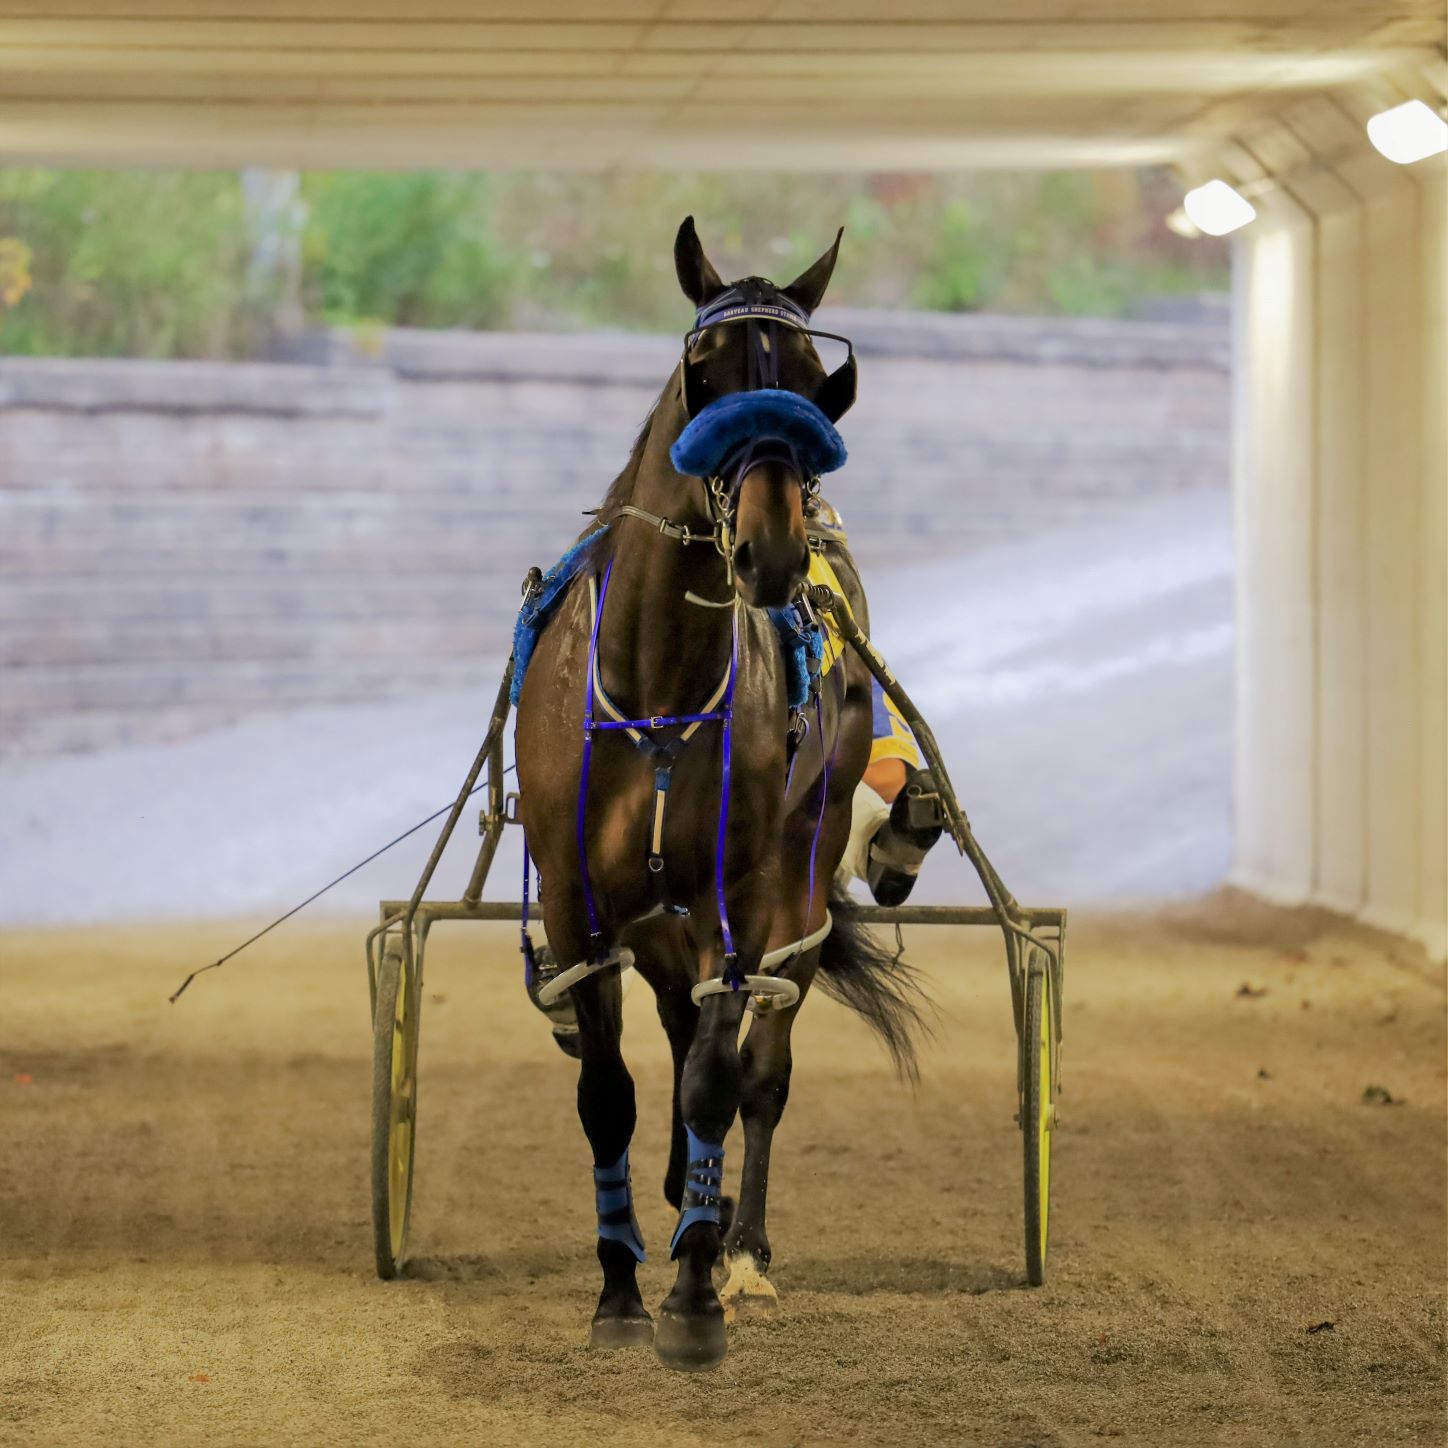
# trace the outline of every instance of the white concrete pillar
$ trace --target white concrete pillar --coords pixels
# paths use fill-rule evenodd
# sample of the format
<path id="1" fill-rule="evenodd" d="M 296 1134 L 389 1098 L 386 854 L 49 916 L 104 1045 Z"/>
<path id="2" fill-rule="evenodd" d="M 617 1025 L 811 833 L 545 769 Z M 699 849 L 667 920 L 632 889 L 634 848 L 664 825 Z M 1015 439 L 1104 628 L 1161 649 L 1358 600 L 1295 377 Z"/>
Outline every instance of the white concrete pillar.
<path id="1" fill-rule="evenodd" d="M 1239 481 L 1234 494 L 1238 671 L 1235 708 L 1238 749 L 1234 787 L 1238 875 L 1270 899 L 1302 900 L 1311 890 L 1314 829 L 1313 753 L 1314 704 L 1313 631 L 1313 351 L 1312 228 L 1302 221 L 1286 221 L 1260 233 L 1238 256 L 1236 306 L 1237 325 L 1234 463 Z"/>
<path id="2" fill-rule="evenodd" d="M 1366 295 L 1362 276 L 1363 218 L 1359 206 L 1346 206 L 1318 222 L 1316 287 L 1318 380 L 1316 414 L 1316 608 L 1315 793 L 1317 809 L 1313 895 L 1341 913 L 1356 914 L 1366 902 L 1365 831 L 1367 673 L 1363 543 L 1367 534 L 1368 496 L 1360 482 L 1366 467 L 1366 440 L 1361 402 L 1364 392 Z"/>
<path id="3" fill-rule="evenodd" d="M 1237 435 L 1234 453 L 1238 559 L 1237 882 L 1277 901 L 1317 902 L 1422 940 L 1439 959 L 1448 953 L 1448 417 L 1444 166 L 1436 161 L 1409 173 L 1369 157 L 1309 212 L 1285 197 L 1265 205 L 1237 246 Z"/>
<path id="4" fill-rule="evenodd" d="M 1417 659 L 1420 693 L 1418 782 L 1422 804 L 1419 820 L 1419 888 L 1417 904 L 1419 931 L 1435 958 L 1448 958 L 1448 564 L 1444 564 L 1448 548 L 1448 165 L 1439 165 L 1433 173 L 1419 174 L 1421 311 L 1426 323 L 1421 330 L 1419 556 L 1418 642 Z"/>

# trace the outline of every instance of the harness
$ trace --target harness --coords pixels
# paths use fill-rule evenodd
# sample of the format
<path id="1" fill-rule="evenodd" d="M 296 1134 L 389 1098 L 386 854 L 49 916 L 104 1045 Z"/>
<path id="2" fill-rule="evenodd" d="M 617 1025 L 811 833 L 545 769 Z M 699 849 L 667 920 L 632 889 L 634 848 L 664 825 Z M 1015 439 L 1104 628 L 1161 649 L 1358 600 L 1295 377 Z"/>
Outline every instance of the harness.
<path id="1" fill-rule="evenodd" d="M 758 1003 L 793 1004 L 799 993 L 793 982 L 761 975 L 745 976 L 740 969 L 726 900 L 725 863 L 731 794 L 734 698 L 739 668 L 740 599 L 733 592 L 734 519 L 743 479 L 761 462 L 777 459 L 788 463 L 802 479 L 807 502 L 818 495 L 819 477 L 802 463 L 799 449 L 786 436 L 745 440 L 704 482 L 712 530 L 703 533 L 631 504 L 621 505 L 616 515 L 635 518 L 684 546 L 711 542 L 725 562 L 731 598 L 718 602 L 687 592 L 685 600 L 699 606 L 731 609 L 729 655 L 722 678 L 697 712 L 629 718 L 605 692 L 599 671 L 599 636 L 614 561 L 610 558 L 601 578 L 589 574 L 590 624 L 583 715 L 583 750 L 576 820 L 576 841 L 589 938 L 587 958 L 548 981 L 536 994 L 545 1006 L 588 975 L 611 966 L 631 963 L 632 953 L 622 948 L 606 951 L 590 870 L 587 840 L 587 801 L 595 736 L 609 732 L 621 733 L 654 767 L 654 797 L 646 862 L 656 901 L 640 920 L 657 915 L 688 916 L 688 908 L 672 900 L 663 845 L 669 793 L 676 762 L 705 725 L 718 724 L 721 731 L 720 799 L 715 840 L 714 887 L 723 946 L 723 969 L 718 980 L 699 983 L 692 992 L 696 1003 L 706 994 L 749 988 Z M 747 326 L 747 393 L 779 392 L 781 326 L 811 334 L 808 313 L 780 292 L 773 301 L 756 300 L 736 285 L 702 309 L 685 341 L 680 367 L 680 398 L 692 422 L 703 393 L 689 361 L 690 348 L 701 332 L 718 324 L 739 322 Z M 816 859 L 827 799 L 830 764 L 825 747 L 818 673 L 810 688 L 821 752 L 820 808 L 810 843 L 808 922 L 816 887 Z M 830 932 L 829 913 L 823 927 L 763 957 L 761 971 L 783 964 L 817 945 Z M 808 722 L 803 707 L 792 707 L 787 792 Z M 522 935 L 530 981 L 536 963 L 528 929 L 530 861 L 525 841 Z M 845 368 L 854 368 L 852 348 Z"/>
<path id="2" fill-rule="evenodd" d="M 688 908 L 673 901 L 669 891 L 663 842 L 668 796 L 675 763 L 703 725 L 717 722 L 722 730 L 720 803 L 715 840 L 715 893 L 724 950 L 723 970 L 717 982 L 701 982 L 691 992 L 696 1003 L 717 990 L 737 991 L 747 986 L 756 996 L 788 1005 L 799 997 L 794 983 L 741 973 L 729 918 L 725 882 L 725 862 L 731 793 L 734 695 L 739 659 L 739 604 L 733 611 L 729 659 L 722 678 L 700 712 L 628 719 L 603 689 L 598 666 L 598 641 L 612 567 L 611 559 L 601 581 L 589 578 L 591 622 L 584 704 L 584 744 L 576 822 L 576 841 L 589 936 L 588 959 L 561 973 L 538 990 L 538 998 L 547 1005 L 584 977 L 611 966 L 632 964 L 632 952 L 619 948 L 606 952 L 591 875 L 587 843 L 587 798 L 595 734 L 621 731 L 654 765 L 654 805 L 646 863 L 656 896 L 654 905 L 639 920 L 665 914 L 688 916 Z M 826 805 L 831 761 L 825 749 L 821 695 L 816 686 L 813 696 L 821 758 L 820 805 L 811 840 L 806 921 L 811 913 L 816 891 L 816 861 Z M 827 912 L 825 924 L 794 943 L 765 954 L 760 971 L 772 970 L 815 947 L 829 934 L 831 922 Z M 530 861 L 525 840 L 523 869 L 522 944 L 530 980 L 536 959 L 529 934 Z M 792 754 L 785 779 L 788 792 L 798 752 Z M 658 731 L 681 730 L 671 738 L 658 738 Z"/>
<path id="3" fill-rule="evenodd" d="M 688 356 L 695 341 L 705 331 L 720 324 L 744 323 L 747 337 L 746 391 L 779 387 L 780 328 L 845 345 L 846 359 L 823 385 L 838 395 L 842 405 L 830 415 L 836 419 L 854 402 L 858 368 L 850 338 L 810 326 L 810 314 L 783 291 L 761 278 L 747 278 L 714 297 L 697 312 L 693 328 L 685 335 L 680 364 L 680 393 L 686 415 L 692 420 L 712 399 Z"/>
<path id="4" fill-rule="evenodd" d="M 716 856 L 716 893 L 725 950 L 726 973 L 736 959 L 724 891 L 724 853 L 731 789 L 733 699 L 738 667 L 739 605 L 732 611 L 730 651 L 723 677 L 701 711 L 687 714 L 628 719 L 603 690 L 598 666 L 598 640 L 613 562 L 610 558 L 600 586 L 595 578 L 589 578 L 592 619 L 585 691 L 583 760 L 577 815 L 577 840 L 585 906 L 590 932 L 590 959 L 601 958 L 602 939 L 589 869 L 586 836 L 587 793 L 594 735 L 606 731 L 621 731 L 654 766 L 654 804 L 647 866 L 656 896 L 656 908 L 662 913 L 686 915 L 687 909 L 674 903 L 669 892 L 662 848 L 666 807 L 673 769 L 680 756 L 705 722 L 721 724 L 723 758 Z M 659 738 L 657 732 L 677 728 L 682 731 L 671 738 Z M 610 717 L 600 721 L 594 713 L 597 705 Z"/>

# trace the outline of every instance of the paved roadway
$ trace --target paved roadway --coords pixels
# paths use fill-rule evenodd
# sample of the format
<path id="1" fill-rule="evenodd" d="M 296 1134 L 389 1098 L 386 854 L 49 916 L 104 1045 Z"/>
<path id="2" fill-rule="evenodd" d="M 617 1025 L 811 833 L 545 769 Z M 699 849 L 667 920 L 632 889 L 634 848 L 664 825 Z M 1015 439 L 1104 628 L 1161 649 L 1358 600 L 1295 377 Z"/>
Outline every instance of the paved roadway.
<path id="1" fill-rule="evenodd" d="M 1020 899 L 1043 904 L 1138 903 L 1205 892 L 1221 881 L 1228 866 L 1232 641 L 1230 507 L 1224 493 L 1195 492 L 1136 506 L 1090 529 L 1053 532 L 1034 542 L 867 571 L 875 637 L 935 728 L 977 834 Z M 486 662 L 476 692 L 255 720 L 177 744 L 84 756 L 6 761 L 0 768 L 0 924 L 33 924 L 248 915 L 288 906 L 451 797 L 476 747 L 500 665 Z M 332 907 L 365 908 L 410 886 L 433 835 L 431 828 L 352 878 L 327 899 Z M 918 898 L 954 902 L 980 895 L 967 869 L 943 848 L 931 858 Z M 517 842 L 510 839 L 489 894 L 516 896 Z M 446 865 L 440 888 L 459 891 L 468 863 L 466 840 Z"/>

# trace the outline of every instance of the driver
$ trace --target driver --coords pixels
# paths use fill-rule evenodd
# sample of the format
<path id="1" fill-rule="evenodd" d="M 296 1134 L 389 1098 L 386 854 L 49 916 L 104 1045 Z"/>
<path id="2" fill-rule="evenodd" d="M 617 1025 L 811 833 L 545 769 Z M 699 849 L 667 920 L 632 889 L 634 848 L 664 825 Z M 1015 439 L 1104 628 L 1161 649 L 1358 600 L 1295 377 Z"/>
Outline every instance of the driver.
<path id="1" fill-rule="evenodd" d="M 867 767 L 853 797 L 850 836 L 834 880 L 844 890 L 853 879 L 865 882 L 877 904 L 891 907 L 903 904 L 911 893 L 926 854 L 942 835 L 944 815 L 935 781 L 924 765 L 920 749 L 909 726 L 876 679 L 872 679 L 872 745 Z M 825 498 L 816 496 L 806 525 L 811 534 L 847 551 L 848 539 L 840 514 Z M 812 559 L 811 581 L 824 581 L 839 590 L 839 580 L 826 568 L 816 580 L 819 556 Z M 826 645 L 826 669 L 833 663 L 843 645 L 832 638 Z"/>
<path id="2" fill-rule="evenodd" d="M 850 837 L 835 879 L 843 888 L 852 878 L 864 881 L 876 902 L 883 906 L 899 906 L 909 897 L 927 852 L 942 834 L 942 815 L 936 783 L 924 765 L 915 738 L 893 703 L 885 695 L 878 681 L 872 679 L 873 737 L 869 763 L 853 797 Z"/>

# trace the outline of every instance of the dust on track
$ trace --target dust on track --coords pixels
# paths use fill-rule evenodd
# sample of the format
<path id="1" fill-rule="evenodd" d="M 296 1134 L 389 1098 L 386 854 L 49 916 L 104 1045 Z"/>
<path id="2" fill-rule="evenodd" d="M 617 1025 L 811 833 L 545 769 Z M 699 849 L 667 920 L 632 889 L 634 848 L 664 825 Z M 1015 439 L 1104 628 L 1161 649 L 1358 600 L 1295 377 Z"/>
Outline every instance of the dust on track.
<path id="1" fill-rule="evenodd" d="M 646 1352 L 594 1355 L 584 1345 L 596 1285 L 589 1158 L 574 1112 L 574 1076 L 523 997 L 508 929 L 440 926 L 428 953 L 412 1264 L 407 1281 L 383 1285 L 371 1275 L 367 1176 L 369 1033 L 359 925 L 304 925 L 198 982 L 174 1009 L 164 999 L 188 968 L 232 940 L 216 925 L 18 933 L 0 937 L 5 1159 L 0 1174 L 0 1442 L 518 1444 L 1090 1444 L 1440 1443 L 1445 1430 L 1445 1043 L 1443 975 L 1412 948 L 1308 914 L 1261 912 L 1223 895 L 1164 916 L 1073 921 L 1048 1286 L 1024 1288 L 1012 1032 L 998 938 L 984 931 L 910 934 L 943 1012 L 918 1092 L 899 1087 L 862 1024 L 828 1000 L 811 999 L 797 1032 L 795 1085 L 775 1155 L 771 1224 L 780 1315 L 735 1325 L 725 1366 L 703 1378 L 668 1373 Z M 640 1276 L 651 1306 L 667 1291 L 669 1214 L 660 1197 L 667 1119 L 667 1050 L 642 986 L 628 1001 L 626 1047 L 640 1089 L 633 1171 L 651 1257 Z M 1383 1085 L 1401 1105 L 1365 1104 L 1367 1085 Z"/>

